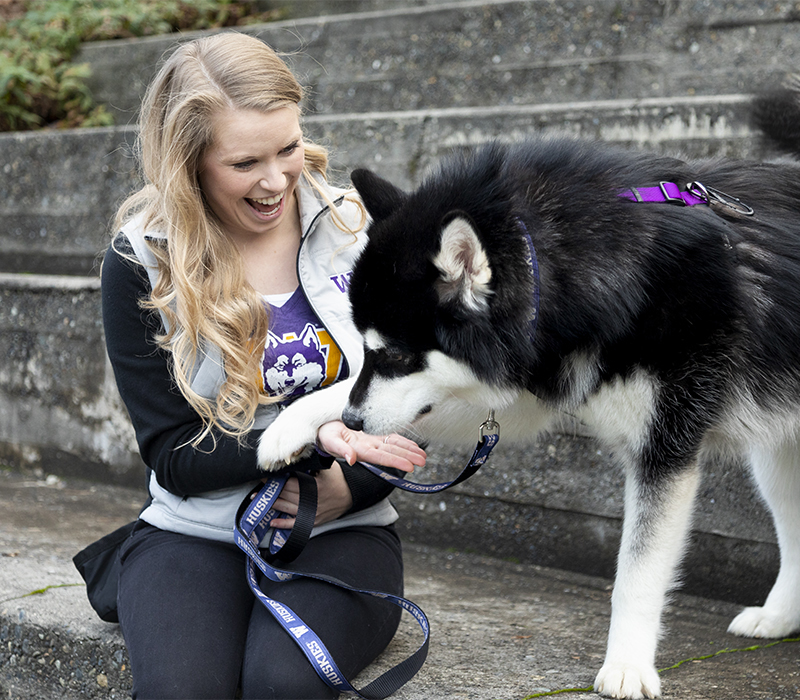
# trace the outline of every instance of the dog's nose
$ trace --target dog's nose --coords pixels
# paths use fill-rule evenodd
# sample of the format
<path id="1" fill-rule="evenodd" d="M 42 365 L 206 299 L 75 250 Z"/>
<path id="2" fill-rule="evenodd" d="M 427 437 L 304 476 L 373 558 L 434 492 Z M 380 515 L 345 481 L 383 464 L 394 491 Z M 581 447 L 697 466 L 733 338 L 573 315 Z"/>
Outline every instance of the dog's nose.
<path id="1" fill-rule="evenodd" d="M 349 429 L 361 431 L 363 428 L 363 419 L 358 412 L 354 410 L 348 405 L 345 408 L 342 414 L 342 420 Z"/>

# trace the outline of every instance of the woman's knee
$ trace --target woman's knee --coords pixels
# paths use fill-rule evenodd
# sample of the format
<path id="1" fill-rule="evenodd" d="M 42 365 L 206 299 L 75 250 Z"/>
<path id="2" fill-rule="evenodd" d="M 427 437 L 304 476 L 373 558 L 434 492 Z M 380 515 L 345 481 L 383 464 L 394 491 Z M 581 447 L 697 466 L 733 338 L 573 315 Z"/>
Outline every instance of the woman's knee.
<path id="1" fill-rule="evenodd" d="M 280 661 L 272 658 L 271 649 L 266 649 L 259 660 L 256 655 L 247 655 L 242 670 L 242 700 L 285 700 L 289 698 L 296 700 L 327 700 L 339 697 L 339 691 L 332 688 L 321 679 L 305 657 L 293 662 Z"/>

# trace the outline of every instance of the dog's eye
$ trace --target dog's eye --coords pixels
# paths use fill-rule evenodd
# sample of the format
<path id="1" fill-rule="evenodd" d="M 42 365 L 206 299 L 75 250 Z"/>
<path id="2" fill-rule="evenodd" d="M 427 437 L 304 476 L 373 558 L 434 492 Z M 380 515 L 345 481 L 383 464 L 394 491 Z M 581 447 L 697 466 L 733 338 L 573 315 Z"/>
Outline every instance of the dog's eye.
<path id="1" fill-rule="evenodd" d="M 385 348 L 382 352 L 384 361 L 389 365 L 400 368 L 409 369 L 416 366 L 417 362 L 417 357 L 414 353 L 401 351 L 401 350 Z"/>
<path id="2" fill-rule="evenodd" d="M 383 376 L 388 377 L 399 377 L 406 376 L 415 372 L 422 370 L 424 366 L 424 356 L 411 352 L 388 348 L 383 348 L 373 352 L 371 361 L 377 372 Z"/>

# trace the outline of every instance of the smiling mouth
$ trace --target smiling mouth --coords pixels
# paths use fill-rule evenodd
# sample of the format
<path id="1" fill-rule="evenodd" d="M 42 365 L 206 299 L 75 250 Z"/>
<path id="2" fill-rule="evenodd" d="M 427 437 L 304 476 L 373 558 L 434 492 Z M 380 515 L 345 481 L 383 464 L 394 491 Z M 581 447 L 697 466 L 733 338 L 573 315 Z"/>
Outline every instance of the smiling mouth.
<path id="1" fill-rule="evenodd" d="M 280 210 L 284 199 L 285 191 L 273 197 L 261 198 L 245 198 L 249 205 L 258 213 L 267 216 L 271 216 L 277 214 Z"/>

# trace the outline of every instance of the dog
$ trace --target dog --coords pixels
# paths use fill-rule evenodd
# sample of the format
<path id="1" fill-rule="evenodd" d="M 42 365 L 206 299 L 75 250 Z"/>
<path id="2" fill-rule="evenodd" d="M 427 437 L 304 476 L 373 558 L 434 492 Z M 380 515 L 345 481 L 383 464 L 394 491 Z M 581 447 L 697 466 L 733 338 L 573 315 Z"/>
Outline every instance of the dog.
<path id="1" fill-rule="evenodd" d="M 368 241 L 349 279 L 353 319 L 366 340 L 364 366 L 357 377 L 298 400 L 260 438 L 259 459 L 264 468 L 276 468 L 315 440 L 317 425 L 341 416 L 349 427 L 376 434 L 401 433 L 464 446 L 488 409 L 495 409 L 503 440 L 529 441 L 567 415 L 578 418 L 612 449 L 625 471 L 624 519 L 606 657 L 593 685 L 598 693 L 617 698 L 658 697 L 661 683 L 654 663 L 662 612 L 686 546 L 702 465 L 711 454 L 743 455 L 774 518 L 781 555 L 780 574 L 763 606 L 747 608 L 730 623 L 729 632 L 749 637 L 784 637 L 800 628 L 800 167 L 796 162 L 742 162 L 720 159 L 693 162 L 564 138 L 541 138 L 514 144 L 494 143 L 446 158 L 414 193 L 406 193 L 367 169 L 354 171 L 351 178 L 371 217 Z M 664 202 L 637 201 L 645 191 L 663 190 Z M 687 193 L 700 201 L 685 206 Z"/>

